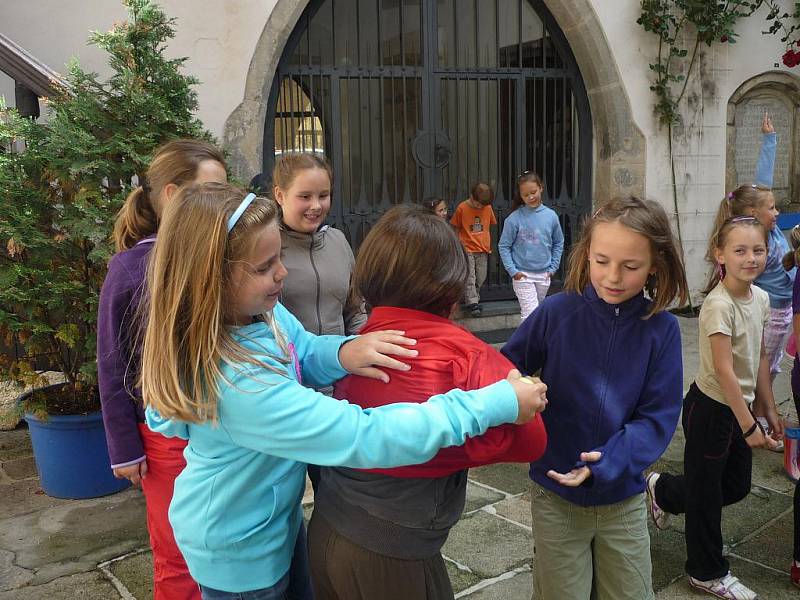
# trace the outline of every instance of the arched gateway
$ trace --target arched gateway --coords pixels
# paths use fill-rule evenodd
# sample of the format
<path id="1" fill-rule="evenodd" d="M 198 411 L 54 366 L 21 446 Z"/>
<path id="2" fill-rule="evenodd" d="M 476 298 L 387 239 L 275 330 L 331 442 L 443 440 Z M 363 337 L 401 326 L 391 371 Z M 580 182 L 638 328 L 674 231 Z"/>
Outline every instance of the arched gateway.
<path id="1" fill-rule="evenodd" d="M 445 198 L 452 207 L 466 197 L 473 181 L 489 181 L 496 190 L 495 210 L 501 227 L 509 212 L 517 175 L 529 168 L 543 175 L 546 185 L 546 203 L 560 214 L 568 248 L 581 216 L 591 209 L 592 127 L 587 93 L 569 45 L 544 4 L 537 0 L 314 0 L 307 5 L 285 46 L 269 93 L 263 144 L 263 172 L 270 174 L 276 154 L 299 150 L 323 152 L 332 160 L 336 174 L 333 206 L 329 220 L 343 230 L 355 248 L 383 211 L 398 202 L 417 202 L 431 194 Z M 513 297 L 507 277 L 495 251 L 483 298 Z"/>

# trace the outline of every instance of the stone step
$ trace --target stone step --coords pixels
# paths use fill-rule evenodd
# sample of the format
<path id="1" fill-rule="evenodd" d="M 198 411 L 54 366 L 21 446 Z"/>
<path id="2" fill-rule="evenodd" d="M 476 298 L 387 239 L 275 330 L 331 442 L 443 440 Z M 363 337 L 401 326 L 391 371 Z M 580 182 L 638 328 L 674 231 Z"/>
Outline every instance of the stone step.
<path id="1" fill-rule="evenodd" d="M 473 332 L 489 332 L 499 330 L 514 330 L 520 323 L 520 310 L 517 301 L 494 301 L 482 303 L 483 313 L 480 317 L 472 317 L 467 313 L 460 310 L 453 320 Z"/>

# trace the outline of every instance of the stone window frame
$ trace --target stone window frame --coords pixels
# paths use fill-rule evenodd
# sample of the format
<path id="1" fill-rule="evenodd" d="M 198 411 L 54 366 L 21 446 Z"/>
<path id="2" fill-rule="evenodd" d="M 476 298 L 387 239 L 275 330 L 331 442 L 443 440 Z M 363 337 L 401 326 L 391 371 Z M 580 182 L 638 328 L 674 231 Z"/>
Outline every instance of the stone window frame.
<path id="1" fill-rule="evenodd" d="M 797 147 L 800 142 L 800 77 L 780 71 L 768 71 L 753 77 L 742 83 L 730 97 L 727 104 L 726 127 L 726 158 L 725 185 L 727 191 L 733 190 L 743 182 L 750 181 L 752 174 L 738 174 L 736 170 L 735 157 L 736 131 L 736 110 L 738 105 L 747 100 L 762 97 L 776 99 L 788 107 L 793 107 L 794 121 L 793 131 L 789 133 L 791 141 L 789 147 L 794 156 L 790 157 L 789 180 L 789 195 L 792 208 L 800 208 L 800 152 Z M 778 131 L 779 136 L 788 134 Z"/>

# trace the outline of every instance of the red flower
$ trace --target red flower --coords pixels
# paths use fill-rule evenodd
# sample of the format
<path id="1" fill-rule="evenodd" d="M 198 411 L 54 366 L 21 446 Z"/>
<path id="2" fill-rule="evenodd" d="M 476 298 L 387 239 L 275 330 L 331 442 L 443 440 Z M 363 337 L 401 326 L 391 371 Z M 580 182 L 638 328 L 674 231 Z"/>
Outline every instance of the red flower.
<path id="1" fill-rule="evenodd" d="M 722 37 L 721 35 L 720 42 L 723 43 L 724 43 L 728 41 L 728 37 L 727 35 L 723 35 Z"/>
<path id="2" fill-rule="evenodd" d="M 794 50 L 789 49 L 782 57 L 783 64 L 788 67 L 792 68 L 800 64 L 800 53 L 794 51 Z"/>

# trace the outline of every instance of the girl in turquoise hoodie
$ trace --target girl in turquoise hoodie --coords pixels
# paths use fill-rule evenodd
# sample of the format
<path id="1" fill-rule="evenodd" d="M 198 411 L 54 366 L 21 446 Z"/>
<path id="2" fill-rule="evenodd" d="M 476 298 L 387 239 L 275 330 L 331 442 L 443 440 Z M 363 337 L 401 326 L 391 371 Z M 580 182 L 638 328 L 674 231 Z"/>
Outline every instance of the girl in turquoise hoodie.
<path id="1" fill-rule="evenodd" d="M 301 385 L 326 386 L 349 373 L 389 380 L 380 367 L 406 370 L 408 366 L 386 355 L 413 356 L 416 352 L 403 347 L 414 343 L 397 331 L 374 332 L 360 337 L 310 335 L 278 301 L 286 271 L 281 262 L 277 204 L 270 200 L 245 194 L 231 185 L 205 184 L 186 188 L 166 209 L 148 269 L 147 323 L 144 335 L 141 382 L 148 426 L 166 435 L 187 439 L 186 468 L 177 478 L 169 515 L 177 543 L 204 598 L 310 598 L 301 505 L 307 463 L 356 467 L 389 467 L 426 462 L 443 446 L 456 445 L 498 424 L 531 420 L 546 386 L 522 382 L 513 370 L 508 379 L 474 392 L 453 391 L 432 398 L 425 404 L 395 404 L 370 411 L 323 395 Z"/>

